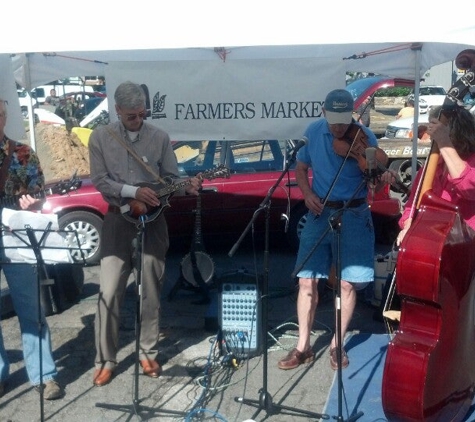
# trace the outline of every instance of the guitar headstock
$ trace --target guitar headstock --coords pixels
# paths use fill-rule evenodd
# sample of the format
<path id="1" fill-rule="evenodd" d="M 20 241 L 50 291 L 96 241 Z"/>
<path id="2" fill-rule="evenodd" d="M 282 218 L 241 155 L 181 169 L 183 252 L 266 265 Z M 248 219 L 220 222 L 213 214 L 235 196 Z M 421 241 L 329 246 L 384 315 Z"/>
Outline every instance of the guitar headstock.
<path id="1" fill-rule="evenodd" d="M 223 164 L 221 164 L 213 169 L 207 170 L 201 173 L 201 178 L 203 179 L 212 180 L 216 178 L 229 178 L 230 176 L 230 170 Z"/>
<path id="2" fill-rule="evenodd" d="M 50 188 L 51 193 L 56 194 L 64 195 L 68 193 L 76 190 L 80 188 L 82 184 L 82 181 L 77 177 L 73 177 L 69 180 L 65 181 L 60 181 Z"/>

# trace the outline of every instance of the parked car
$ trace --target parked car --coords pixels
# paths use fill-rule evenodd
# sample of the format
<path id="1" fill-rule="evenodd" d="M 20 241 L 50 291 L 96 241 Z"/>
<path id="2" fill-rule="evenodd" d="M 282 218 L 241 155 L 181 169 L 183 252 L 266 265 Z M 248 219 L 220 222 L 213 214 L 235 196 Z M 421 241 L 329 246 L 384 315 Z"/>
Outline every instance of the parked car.
<path id="1" fill-rule="evenodd" d="M 74 108 L 73 117 L 79 122 L 88 114 L 92 111 L 106 98 L 106 94 L 102 92 L 92 91 L 77 91 L 73 92 L 69 92 L 61 96 L 60 97 L 60 102 L 62 105 L 66 101 L 70 101 L 74 104 Z M 59 114 L 58 109 L 55 112 Z"/>
<path id="2" fill-rule="evenodd" d="M 394 120 L 389 123 L 386 129 L 385 134 L 383 139 L 413 139 L 414 121 L 414 117 L 408 117 Z M 418 126 L 421 130 L 425 131 L 427 129 L 428 121 L 428 114 L 418 115 Z"/>
<path id="3" fill-rule="evenodd" d="M 65 125 L 65 120 L 61 118 L 61 117 L 50 111 L 40 107 L 41 108 L 34 108 L 35 124 L 39 123 L 48 124 L 52 124 L 58 126 Z M 24 112 L 23 114 L 24 118 L 29 118 L 28 117 L 28 112 L 26 110 L 26 117 Z"/>
<path id="4" fill-rule="evenodd" d="M 435 106 L 440 106 L 443 104 L 447 94 L 446 90 L 441 86 L 429 85 L 427 86 L 420 86 L 419 91 L 420 113 L 424 114 L 430 112 L 430 109 Z M 414 101 L 415 95 L 413 88 L 413 92 L 408 96 L 408 100 L 410 99 Z M 421 108 L 421 104 L 423 105 Z"/>
<path id="5" fill-rule="evenodd" d="M 388 76 L 378 75 L 354 80 L 346 86 L 346 90 L 350 92 L 354 100 L 354 109 L 356 110 L 368 96 L 373 96 L 378 90 L 397 86 L 406 87 L 414 87 L 414 80 L 399 78 L 395 78 Z"/>
<path id="6" fill-rule="evenodd" d="M 281 175 L 287 164 L 294 147 L 293 141 L 257 140 L 255 141 L 185 141 L 175 142 L 173 146 L 178 162 L 180 175 L 186 179 L 206 170 L 215 168 L 220 165 L 226 166 L 232 175 L 228 178 L 216 178 L 212 180 L 204 180 L 201 204 L 201 232 L 203 237 L 231 235 L 240 236 L 258 209 Z M 84 250 L 86 263 L 93 264 L 98 262 L 101 245 L 100 235 L 103 217 L 107 210 L 107 204 L 92 184 L 89 178 L 85 176 L 79 189 L 66 195 L 51 195 L 46 198 L 42 213 L 58 213 L 60 228 L 75 231 Z M 298 245 L 298 228 L 307 210 L 296 181 L 293 165 L 274 190 L 269 205 L 269 226 L 271 231 L 285 233 L 290 246 L 296 249 Z M 184 238 L 190 240 L 194 232 L 195 222 L 196 196 L 172 196 L 169 201 L 169 206 L 164 210 L 168 223 L 171 239 Z M 391 198 L 389 188 L 377 193 L 372 208 L 374 218 L 380 228 L 380 233 L 389 233 L 391 226 L 396 224 L 400 214 L 400 203 L 398 199 Z M 266 210 L 262 211 L 253 224 L 255 232 L 264 232 Z M 72 248 L 77 244 L 77 237 L 72 235 L 69 241 Z M 73 255 L 77 260 L 81 260 L 81 251 L 77 250 Z"/>
<path id="7" fill-rule="evenodd" d="M 36 99 L 32 98 L 31 101 L 31 105 L 33 109 L 35 117 L 35 124 L 39 123 L 59 125 L 64 125 L 65 123 L 64 119 L 63 119 L 51 111 L 45 108 L 40 107 Z M 24 89 L 17 89 L 17 93 L 18 93 L 21 111 L 23 119 L 28 119 L 28 108 L 30 100 L 29 92 Z"/>

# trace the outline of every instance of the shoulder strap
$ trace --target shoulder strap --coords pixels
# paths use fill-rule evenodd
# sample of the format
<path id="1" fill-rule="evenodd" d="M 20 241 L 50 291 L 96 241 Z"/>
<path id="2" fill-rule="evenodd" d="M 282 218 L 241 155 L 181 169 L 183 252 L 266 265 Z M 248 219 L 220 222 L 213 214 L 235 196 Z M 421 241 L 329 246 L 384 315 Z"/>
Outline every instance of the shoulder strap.
<path id="1" fill-rule="evenodd" d="M 10 165 L 12 155 L 14 151 L 14 148 L 11 141 L 7 139 L 5 141 L 7 144 L 7 154 L 6 154 L 1 166 L 0 173 L 0 193 L 3 193 L 5 184 L 7 177 L 8 172 Z"/>
<path id="2" fill-rule="evenodd" d="M 135 158 L 137 162 L 145 168 L 156 180 L 157 181 L 161 183 L 166 183 L 150 166 L 145 163 L 129 145 L 114 132 L 108 127 L 107 129 L 110 134 L 123 146 L 124 146 L 131 155 Z"/>

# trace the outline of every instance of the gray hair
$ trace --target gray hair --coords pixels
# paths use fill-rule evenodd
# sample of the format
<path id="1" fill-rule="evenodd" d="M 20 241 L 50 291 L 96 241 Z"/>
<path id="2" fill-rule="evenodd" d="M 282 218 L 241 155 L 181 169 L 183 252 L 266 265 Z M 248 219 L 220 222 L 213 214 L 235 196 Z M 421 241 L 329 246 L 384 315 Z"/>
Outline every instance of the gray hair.
<path id="1" fill-rule="evenodd" d="M 114 95 L 114 99 L 116 104 L 119 108 L 132 109 L 137 109 L 141 107 L 145 107 L 146 103 L 146 96 L 144 91 L 141 86 L 137 84 L 130 81 L 127 81 L 120 84 L 117 88 Z"/>

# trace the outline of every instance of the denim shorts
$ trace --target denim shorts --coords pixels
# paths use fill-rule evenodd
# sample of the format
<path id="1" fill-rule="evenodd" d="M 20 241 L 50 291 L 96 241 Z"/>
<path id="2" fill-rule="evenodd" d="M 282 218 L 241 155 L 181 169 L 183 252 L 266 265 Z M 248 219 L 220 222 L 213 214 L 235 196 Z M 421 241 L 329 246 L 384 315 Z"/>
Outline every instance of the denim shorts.
<path id="1" fill-rule="evenodd" d="M 356 208 L 348 208 L 342 212 L 336 209 L 326 207 L 320 216 L 316 217 L 313 213 L 308 213 L 306 222 L 301 233 L 300 244 L 295 269 L 299 278 L 312 278 L 317 279 L 329 277 L 331 266 L 336 265 L 338 257 L 341 270 L 341 279 L 353 283 L 366 283 L 357 287 L 365 287 L 368 282 L 372 282 L 374 278 L 374 249 L 375 237 L 372 216 L 366 203 Z"/>

